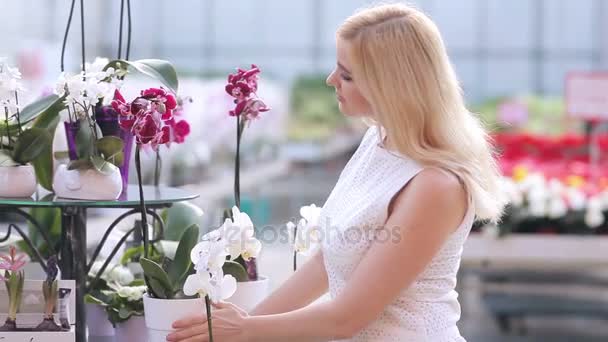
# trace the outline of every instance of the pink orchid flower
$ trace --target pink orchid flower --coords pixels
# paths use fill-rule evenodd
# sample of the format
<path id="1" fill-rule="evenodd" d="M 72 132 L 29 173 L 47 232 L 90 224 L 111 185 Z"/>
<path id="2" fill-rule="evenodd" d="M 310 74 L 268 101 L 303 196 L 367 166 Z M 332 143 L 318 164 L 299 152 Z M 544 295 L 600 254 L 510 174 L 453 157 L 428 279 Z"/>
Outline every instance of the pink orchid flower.
<path id="1" fill-rule="evenodd" d="M 0 270 L 11 272 L 18 272 L 26 263 L 24 254 L 17 255 L 16 247 L 11 246 L 9 250 L 9 255 L 0 255 Z"/>

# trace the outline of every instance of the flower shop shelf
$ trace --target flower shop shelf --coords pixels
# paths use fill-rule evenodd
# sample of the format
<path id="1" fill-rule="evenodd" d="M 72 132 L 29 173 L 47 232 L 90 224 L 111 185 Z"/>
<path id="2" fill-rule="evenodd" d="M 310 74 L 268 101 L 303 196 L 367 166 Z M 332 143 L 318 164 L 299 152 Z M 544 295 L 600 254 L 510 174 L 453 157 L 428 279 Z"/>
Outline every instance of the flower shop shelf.
<path id="1" fill-rule="evenodd" d="M 575 235 L 521 234 L 511 234 L 505 237 L 497 237 L 476 233 L 470 235 L 464 247 L 462 261 L 462 268 L 500 268 L 551 269 L 577 269 L 583 267 L 608 269 L 608 236 L 596 235 L 579 236 Z"/>
<path id="2" fill-rule="evenodd" d="M 59 280 L 58 285 L 59 288 L 68 288 L 72 291 L 69 297 L 68 311 L 72 328 L 68 331 L 53 332 L 49 331 L 26 331 L 28 328 L 32 330 L 43 320 L 43 315 L 44 297 L 42 291 L 42 280 L 26 280 L 24 284 L 24 292 L 27 296 L 27 300 L 25 304 L 26 308 L 25 312 L 17 314 L 18 327 L 24 330 L 12 332 L 4 332 L 0 331 L 0 341 L 15 342 L 74 342 L 76 335 L 75 326 L 74 324 L 76 320 L 75 314 L 76 302 L 74 294 L 75 288 L 75 282 L 72 280 Z M 8 296 L 3 285 L 0 289 L 0 321 L 4 322 L 6 318 L 6 312 L 2 309 L 8 306 Z"/>
<path id="3" fill-rule="evenodd" d="M 62 235 L 59 252 L 62 260 L 59 265 L 63 279 L 76 280 L 76 293 L 74 294 L 76 323 L 75 332 L 77 342 L 86 341 L 85 331 L 86 327 L 86 314 L 84 300 L 84 295 L 86 291 L 87 260 L 86 256 L 87 209 L 98 208 L 131 209 L 129 213 L 125 213 L 118 218 L 115 223 L 119 222 L 128 216 L 138 214 L 140 206 L 139 189 L 137 185 L 130 185 L 118 200 L 108 201 L 92 201 L 63 199 L 51 194 L 26 198 L 0 198 L 0 210 L 19 214 L 29 220 L 34 220 L 21 208 L 38 208 L 43 207 L 60 209 L 62 213 Z M 143 186 L 144 195 L 149 214 L 151 209 L 170 207 L 175 203 L 194 199 L 199 196 L 181 189 L 166 187 Z M 4 239 L 9 237 L 0 237 Z"/>

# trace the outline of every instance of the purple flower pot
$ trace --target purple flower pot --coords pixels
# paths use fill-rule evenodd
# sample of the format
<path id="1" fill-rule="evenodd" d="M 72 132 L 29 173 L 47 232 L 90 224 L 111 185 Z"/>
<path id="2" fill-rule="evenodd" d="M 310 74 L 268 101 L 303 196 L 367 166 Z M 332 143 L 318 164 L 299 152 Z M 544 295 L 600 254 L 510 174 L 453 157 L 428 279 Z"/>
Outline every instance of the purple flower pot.
<path id="1" fill-rule="evenodd" d="M 115 136 L 120 138 L 124 144 L 123 151 L 124 155 L 123 164 L 119 168 L 121 173 L 123 184 L 123 193 L 125 193 L 128 185 L 129 169 L 131 155 L 133 148 L 133 143 L 134 137 L 132 133 L 122 129 L 119 124 L 119 114 L 110 106 L 97 106 L 95 112 L 95 119 L 101 131 L 103 136 Z"/>
<path id="2" fill-rule="evenodd" d="M 79 120 L 74 122 L 64 122 L 64 126 L 66 134 L 67 141 L 68 147 L 68 152 L 70 160 L 78 160 L 78 152 L 76 142 L 76 138 L 78 133 L 80 129 L 80 124 Z"/>

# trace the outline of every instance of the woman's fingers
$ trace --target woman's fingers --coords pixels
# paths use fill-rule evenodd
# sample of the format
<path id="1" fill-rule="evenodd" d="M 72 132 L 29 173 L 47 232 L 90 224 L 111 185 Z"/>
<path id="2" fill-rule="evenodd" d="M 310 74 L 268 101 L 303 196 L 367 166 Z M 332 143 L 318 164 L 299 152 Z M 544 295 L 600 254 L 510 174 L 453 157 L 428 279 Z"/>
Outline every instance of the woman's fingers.
<path id="1" fill-rule="evenodd" d="M 217 309 L 223 309 L 230 308 L 238 312 L 243 315 L 247 316 L 248 314 L 246 311 L 234 304 L 229 302 L 219 301 L 221 302 L 216 303 L 212 303 L 213 307 Z"/>
<path id="2" fill-rule="evenodd" d="M 207 317 L 202 315 L 193 315 L 176 321 L 171 325 L 175 329 L 181 329 L 189 327 L 195 325 L 201 325 L 207 322 Z"/>
<path id="3" fill-rule="evenodd" d="M 207 326 L 203 324 L 197 324 L 184 329 L 175 331 L 167 336 L 167 341 L 177 341 L 181 342 L 190 341 L 206 341 L 207 335 L 208 335 Z"/>
<path id="4" fill-rule="evenodd" d="M 200 335 L 192 337 L 191 337 L 179 342 L 208 342 L 209 340 L 208 336 L 206 335 Z"/>

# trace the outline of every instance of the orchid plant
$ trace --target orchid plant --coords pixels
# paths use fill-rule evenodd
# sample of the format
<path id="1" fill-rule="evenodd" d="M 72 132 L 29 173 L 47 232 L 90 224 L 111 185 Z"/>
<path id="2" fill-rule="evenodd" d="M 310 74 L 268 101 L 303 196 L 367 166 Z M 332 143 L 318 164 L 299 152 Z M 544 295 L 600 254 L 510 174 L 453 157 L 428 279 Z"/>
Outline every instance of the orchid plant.
<path id="1" fill-rule="evenodd" d="M 188 276 L 183 287 L 184 294 L 191 296 L 198 295 L 205 298 L 206 310 L 210 341 L 213 341 L 211 313 L 211 302 L 215 303 L 227 299 L 233 295 L 237 288 L 237 278 L 232 274 L 225 274 L 224 270 L 237 271 L 238 280 L 243 281 L 247 279 L 247 273 L 234 260 L 240 257 L 247 261 L 258 256 L 261 249 L 261 242 L 254 237 L 254 229 L 252 221 L 246 213 L 240 211 L 235 205 L 231 213 L 232 218 L 226 218 L 223 225 L 219 228 L 203 236 L 202 240 L 191 250 L 190 257 L 196 273 Z M 239 276 L 238 270 L 242 270 Z"/>
<path id="2" fill-rule="evenodd" d="M 61 73 L 55 88 L 55 94 L 64 99 L 63 103 L 67 112 L 67 119 L 65 123 L 70 151 L 70 163 L 67 169 L 89 169 L 94 168 L 101 172 L 109 172 L 113 169 L 110 165 L 121 166 L 124 158 L 123 150 L 124 144 L 120 138 L 113 136 L 101 136 L 96 120 L 96 108 L 112 97 L 121 84 L 121 80 L 126 74 L 125 69 L 103 68 L 109 63 L 107 59 L 97 58 L 94 63 L 86 65 L 82 72 L 75 74 Z M 82 123 L 86 124 L 83 128 Z"/>
<path id="3" fill-rule="evenodd" d="M 234 198 L 236 207 L 240 208 L 240 150 L 241 140 L 245 129 L 250 122 L 258 118 L 261 113 L 271 110 L 257 95 L 259 75 L 261 71 L 257 66 L 252 64 L 250 69 L 246 70 L 238 68 L 237 72 L 228 76 L 228 82 L 225 88 L 226 92 L 234 99 L 235 107 L 229 111 L 229 115 L 236 118 L 237 131 L 234 177 Z M 249 276 L 249 280 L 257 280 L 258 276 L 255 260 L 246 261 L 244 260 L 238 260 L 245 268 Z"/>
<path id="4" fill-rule="evenodd" d="M 0 274 L 0 280 L 4 281 L 7 289 L 9 300 L 9 309 L 7 318 L 4 325 L 0 327 L 0 331 L 12 331 L 16 330 L 16 321 L 21 302 L 25 278 L 24 273 L 21 269 L 25 266 L 25 255 L 18 255 L 15 247 L 11 245 L 8 255 L 0 255 L 0 270 L 5 274 Z"/>
<path id="5" fill-rule="evenodd" d="M 0 58 L 0 110 L 3 110 L 4 120 L 0 120 L 0 166 L 16 166 L 25 165 L 36 159 L 42 152 L 45 146 L 51 145 L 51 137 L 49 133 L 42 129 L 38 128 L 26 127 L 33 107 L 23 108 L 19 102 L 20 95 L 24 93 L 24 89 L 20 82 L 21 74 L 18 69 L 9 65 L 4 59 Z"/>
<path id="6" fill-rule="evenodd" d="M 314 204 L 301 207 L 300 210 L 301 219 L 296 224 L 290 221 L 286 225 L 288 230 L 292 235 L 294 247 L 293 262 L 294 273 L 297 269 L 297 255 L 302 254 L 307 256 L 316 251 L 321 242 L 321 236 L 319 222 L 320 213 L 322 208 L 318 207 Z"/>

